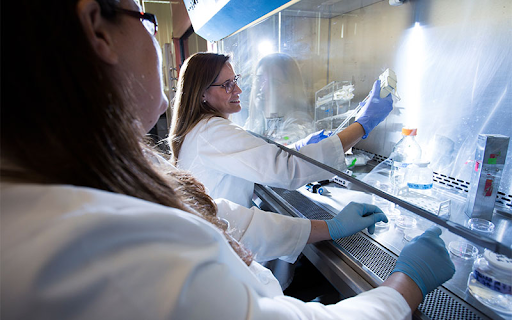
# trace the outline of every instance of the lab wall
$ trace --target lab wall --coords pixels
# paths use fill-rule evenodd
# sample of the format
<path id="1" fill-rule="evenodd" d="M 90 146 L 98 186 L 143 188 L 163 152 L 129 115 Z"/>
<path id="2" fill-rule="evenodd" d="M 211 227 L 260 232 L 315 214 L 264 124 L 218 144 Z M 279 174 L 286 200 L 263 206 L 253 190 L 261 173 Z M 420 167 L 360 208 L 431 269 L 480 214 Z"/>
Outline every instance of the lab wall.
<path id="1" fill-rule="evenodd" d="M 363 100 L 380 74 L 388 67 L 396 72 L 400 99 L 396 101 L 394 110 L 367 138 L 358 143 L 357 148 L 387 157 L 398 140 L 403 126 L 418 127 L 417 139 L 422 147 L 424 159 L 430 160 L 435 172 L 467 182 L 471 180 L 478 134 L 500 134 L 512 137 L 512 2 L 508 0 L 460 0 L 456 1 L 432 0 L 410 0 L 399 6 L 390 6 L 388 1 L 380 1 L 353 9 L 355 1 L 330 1 L 331 5 L 316 1 L 304 0 L 258 24 L 219 42 L 219 51 L 232 54 L 235 68 L 244 78 L 241 83 L 244 92 L 241 97 L 242 105 L 248 107 L 251 88 L 251 78 L 258 60 L 268 52 L 282 52 L 291 55 L 299 64 L 310 106 L 314 109 L 315 93 L 332 81 L 351 81 L 355 88 L 352 106 Z M 510 143 L 499 191 L 506 198 L 512 194 L 512 143 Z M 242 124 L 247 113 L 242 112 L 232 120 Z M 352 3 L 350 11 L 343 10 L 345 3 Z"/>

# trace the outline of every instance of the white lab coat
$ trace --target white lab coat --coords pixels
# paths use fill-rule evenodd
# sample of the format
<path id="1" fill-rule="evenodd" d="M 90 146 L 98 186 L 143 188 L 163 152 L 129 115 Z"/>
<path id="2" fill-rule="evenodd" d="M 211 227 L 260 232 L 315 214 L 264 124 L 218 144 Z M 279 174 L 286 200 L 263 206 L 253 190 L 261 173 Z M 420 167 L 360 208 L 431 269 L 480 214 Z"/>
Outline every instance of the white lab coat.
<path id="1" fill-rule="evenodd" d="M 51 186 L 12 184 L 3 184 L 1 188 L 1 290 L 3 319 L 266 319 L 407 319 L 411 317 L 411 310 L 401 295 L 393 289 L 385 287 L 378 288 L 334 305 L 324 306 L 318 303 L 306 303 L 283 295 L 278 283 L 269 271 L 254 261 L 249 268 L 237 256 L 219 231 L 206 221 L 189 213 L 130 197 L 93 189 L 67 186 Z"/>
<path id="2" fill-rule="evenodd" d="M 332 178 L 333 174 L 283 151 L 278 147 L 252 135 L 239 126 L 229 120 L 219 117 L 201 120 L 186 136 L 178 156 L 178 167 L 189 171 L 204 184 L 212 198 L 224 198 L 250 208 L 255 183 L 289 189 L 295 189 L 310 182 Z M 307 145 L 300 149 L 300 152 L 320 162 L 340 170 L 346 169 L 343 147 L 337 136 L 332 136 L 315 144 Z"/>
<path id="3" fill-rule="evenodd" d="M 261 210 L 256 206 L 249 208 L 240 205 L 225 199 L 214 199 L 217 206 L 218 217 L 227 220 L 229 224 L 229 228 L 228 232 L 236 239 L 243 243 L 245 247 L 249 249 L 253 252 L 255 260 L 262 262 L 273 260 L 278 258 L 286 262 L 294 263 L 306 244 L 311 232 L 311 224 L 310 220 L 306 219 L 295 218 Z M 145 155 L 157 168 L 163 172 L 168 172 L 177 170 L 174 166 L 160 155 L 154 153 L 150 153 Z"/>

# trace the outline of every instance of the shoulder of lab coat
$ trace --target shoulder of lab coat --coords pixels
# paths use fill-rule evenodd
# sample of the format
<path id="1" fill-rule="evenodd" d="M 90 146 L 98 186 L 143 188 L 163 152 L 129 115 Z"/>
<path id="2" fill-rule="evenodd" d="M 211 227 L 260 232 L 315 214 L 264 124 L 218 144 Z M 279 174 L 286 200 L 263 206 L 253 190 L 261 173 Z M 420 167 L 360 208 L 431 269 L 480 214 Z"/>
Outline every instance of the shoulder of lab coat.
<path id="1" fill-rule="evenodd" d="M 279 285 L 269 270 L 254 262 L 248 268 L 231 248 L 221 233 L 209 223 L 189 213 L 126 196 L 92 189 L 67 186 L 16 185 L 6 187 L 2 183 L 1 192 L 1 271 L 2 314 L 7 318 L 70 319 L 329 319 L 405 319 L 404 299 L 393 289 L 380 288 L 356 297 L 331 306 L 305 302 L 282 295 Z"/>
<path id="2" fill-rule="evenodd" d="M 191 152 L 196 152 L 198 157 L 203 159 L 202 164 L 255 183 L 290 189 L 295 189 L 309 182 L 331 178 L 332 174 L 284 151 L 278 147 L 250 134 L 241 127 L 227 119 L 217 117 L 203 120 L 186 136 L 184 144 L 195 144 Z M 345 168 L 345 163 L 343 149 L 338 137 L 332 137 L 315 144 L 308 145 L 301 149 L 302 153 L 318 161 L 341 170 Z"/>
<path id="3" fill-rule="evenodd" d="M 287 262 L 291 263 L 295 262 L 307 243 L 311 230 L 311 222 L 307 219 L 295 218 L 261 210 L 255 206 L 248 208 L 224 199 L 215 199 L 218 209 L 218 216 L 229 221 L 229 232 L 236 239 L 242 242 L 245 247 L 251 250 L 255 259 L 260 262 L 267 261 L 278 258 Z"/>

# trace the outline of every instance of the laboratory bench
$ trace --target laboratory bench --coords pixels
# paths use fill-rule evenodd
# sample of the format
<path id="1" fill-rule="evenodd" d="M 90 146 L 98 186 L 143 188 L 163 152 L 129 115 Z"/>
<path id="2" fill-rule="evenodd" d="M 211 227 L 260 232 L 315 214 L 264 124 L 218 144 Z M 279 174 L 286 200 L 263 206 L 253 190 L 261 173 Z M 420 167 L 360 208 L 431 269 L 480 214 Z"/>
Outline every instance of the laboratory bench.
<path id="1" fill-rule="evenodd" d="M 413 238 L 434 224 L 440 226 L 443 231 L 442 237 L 448 250 L 451 243 L 456 250 L 456 244 L 469 244 L 482 253 L 485 247 L 504 253 L 510 258 L 511 228 L 508 208 L 495 210 L 493 221 L 496 227 L 491 236 L 472 232 L 464 225 L 468 218 L 463 211 L 465 199 L 462 191 L 447 187 L 438 181 L 434 183 L 434 192 L 429 196 L 418 195 L 415 199 L 408 198 L 407 194 L 394 196 L 372 188 L 376 181 L 381 175 L 383 187 L 387 178 L 384 173 L 371 174 L 379 163 L 372 160 L 366 167 L 354 167 L 351 176 L 341 174 L 324 186 L 324 194 L 312 193 L 305 186 L 295 190 L 289 190 L 259 185 L 255 186 L 256 201 L 262 209 L 296 217 L 323 220 L 330 219 L 340 211 L 351 201 L 385 205 L 386 201 L 375 193 L 388 199 L 387 203 L 396 211 L 390 214 L 387 207 L 383 211 L 388 214 L 389 223 L 377 225 L 374 235 L 365 230 L 351 236 L 333 241 L 326 241 L 307 245 L 303 253 L 340 293 L 344 297 L 353 296 L 377 286 L 387 278 L 393 269 L 397 258 L 402 248 Z M 462 251 L 467 256 L 463 258 L 450 254 L 456 270 L 453 278 L 427 295 L 423 302 L 414 314 L 415 319 L 510 319 L 509 315 L 500 314 L 482 304 L 471 295 L 467 288 L 468 277 L 472 270 L 475 255 L 471 256 L 468 252 Z M 448 212 L 436 212 L 437 204 L 445 202 L 449 199 Z"/>

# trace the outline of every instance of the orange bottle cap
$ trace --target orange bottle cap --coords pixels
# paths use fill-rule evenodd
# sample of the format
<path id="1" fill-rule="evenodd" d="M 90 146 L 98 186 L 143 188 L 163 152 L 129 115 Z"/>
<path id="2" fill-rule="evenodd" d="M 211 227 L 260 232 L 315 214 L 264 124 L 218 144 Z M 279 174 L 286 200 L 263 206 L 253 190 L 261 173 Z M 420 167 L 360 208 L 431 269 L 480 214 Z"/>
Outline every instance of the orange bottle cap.
<path id="1" fill-rule="evenodd" d="M 402 134 L 408 136 L 416 136 L 417 134 L 417 129 L 415 128 L 403 128 L 402 130 Z"/>

